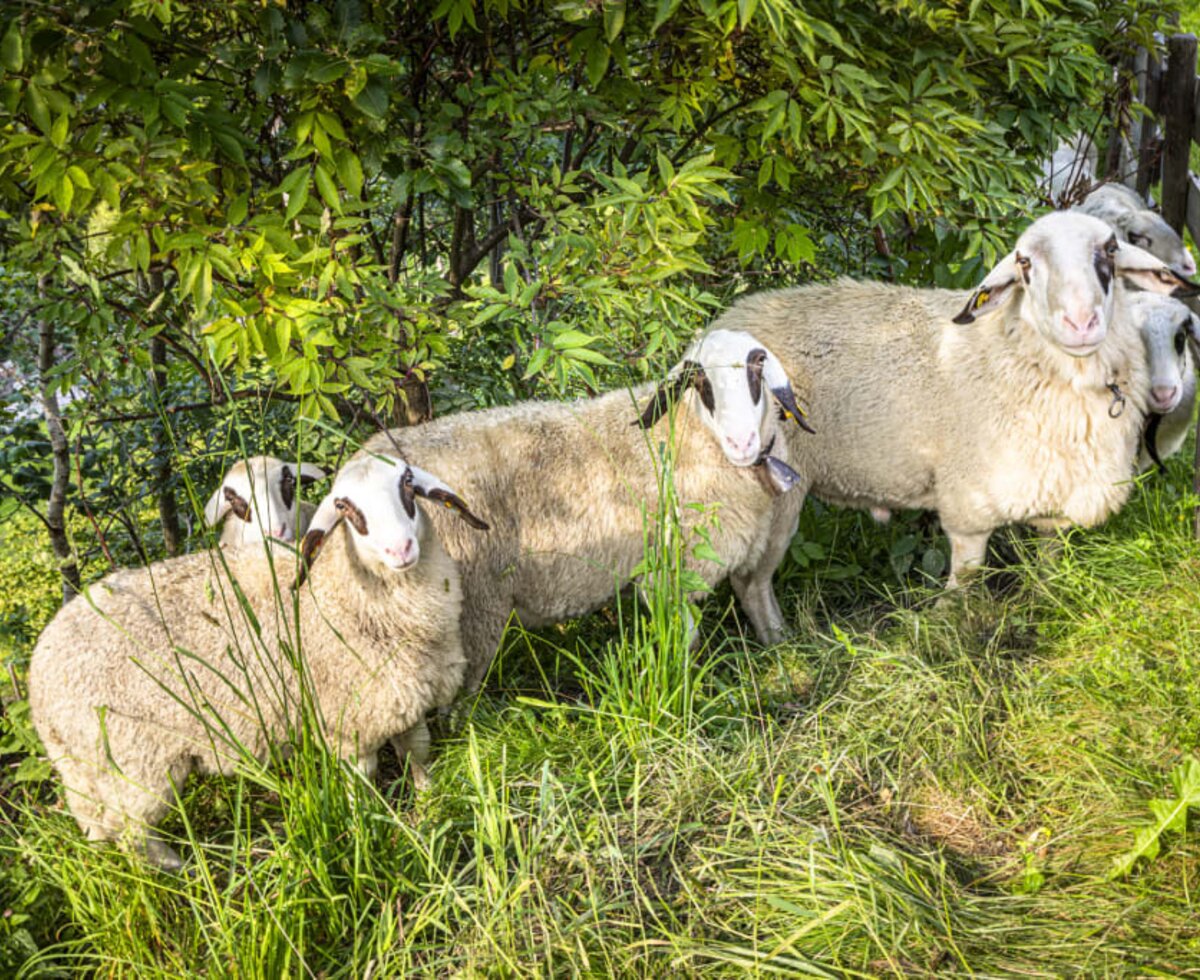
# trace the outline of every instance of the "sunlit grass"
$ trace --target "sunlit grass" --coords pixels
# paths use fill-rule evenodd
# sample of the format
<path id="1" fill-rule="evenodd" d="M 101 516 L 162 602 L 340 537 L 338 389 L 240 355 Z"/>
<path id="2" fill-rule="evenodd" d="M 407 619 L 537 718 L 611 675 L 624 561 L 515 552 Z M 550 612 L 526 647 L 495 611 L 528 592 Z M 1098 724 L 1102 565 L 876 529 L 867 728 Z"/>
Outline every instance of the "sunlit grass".
<path id="1" fill-rule="evenodd" d="M 828 582 L 813 567 L 786 569 L 780 584 L 799 631 L 795 641 L 765 652 L 743 641 L 724 591 L 707 601 L 700 649 L 690 652 L 677 594 L 673 610 L 630 596 L 606 614 L 537 635 L 514 631 L 484 693 L 440 723 L 430 792 L 416 795 L 393 764 L 372 788 L 315 744 L 280 767 L 190 783 L 182 816 L 168 824 L 193 871 L 185 877 L 157 874 L 115 850 L 87 846 L 49 792 L 17 794 L 14 822 L 0 833 L 1 903 L 35 913 L 23 926 L 38 946 L 24 973 L 89 971 L 143 977 L 209 972 L 273 976 L 776 975 L 1176 975 L 1200 968 L 1199 849 L 1193 832 L 1168 840 L 1164 854 L 1121 882 L 1106 875 L 1175 763 L 1200 745 L 1200 548 L 1192 540 L 1188 465 L 1176 459 L 1167 478 L 1148 478 L 1125 511 L 1104 529 L 1070 534 L 1054 564 L 1038 564 L 1020 542 L 1000 549 L 1019 560 L 941 607 L 917 574 L 887 577 L 898 529 L 873 527 L 856 515 L 823 514 L 839 528 L 828 561 L 859 561 L 863 578 Z M 668 552 L 658 599 L 679 587 Z"/>

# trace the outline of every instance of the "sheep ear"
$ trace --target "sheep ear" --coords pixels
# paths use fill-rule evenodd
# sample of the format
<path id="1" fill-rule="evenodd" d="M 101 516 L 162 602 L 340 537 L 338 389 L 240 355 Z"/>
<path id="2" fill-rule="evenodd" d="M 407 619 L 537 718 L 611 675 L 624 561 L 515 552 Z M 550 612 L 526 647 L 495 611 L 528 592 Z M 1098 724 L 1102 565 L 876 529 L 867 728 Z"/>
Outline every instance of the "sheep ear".
<path id="1" fill-rule="evenodd" d="M 429 473 L 411 465 L 408 469 L 412 475 L 412 486 L 415 494 L 455 510 L 466 524 L 478 530 L 489 531 L 490 526 L 471 512 L 464 501 L 445 484 Z"/>
<path id="2" fill-rule="evenodd" d="M 1145 250 L 1123 241 L 1119 246 L 1115 256 L 1115 272 L 1128 282 L 1147 291 L 1182 298 L 1200 295 L 1200 285 L 1179 275 L 1160 259 Z"/>
<path id="3" fill-rule="evenodd" d="M 314 513 L 308 530 L 304 536 L 300 549 L 300 563 L 295 588 L 299 588 L 307 579 L 310 569 L 327 537 L 342 519 L 342 515 L 338 511 L 335 498 L 330 494 L 323 499 Z"/>
<path id="4" fill-rule="evenodd" d="M 799 406 L 787 375 L 778 359 L 768 351 L 763 364 L 763 378 L 772 394 L 780 404 L 784 421 L 793 420 L 805 431 L 816 434 L 814 428 L 808 423 L 805 412 Z"/>
<path id="5" fill-rule="evenodd" d="M 224 499 L 228 506 L 238 518 L 247 523 L 251 521 L 250 504 L 231 487 L 226 486 L 222 488 Z"/>
<path id="6" fill-rule="evenodd" d="M 660 386 L 647 404 L 640 417 L 634 424 L 644 429 L 652 428 L 658 421 L 668 413 L 670 407 L 680 396 L 685 388 L 692 381 L 691 372 L 685 367 L 674 377 L 669 379 Z"/>
<path id="7" fill-rule="evenodd" d="M 326 471 L 314 464 L 308 463 L 301 463 L 299 466 L 299 476 L 301 485 L 306 486 L 325 478 L 327 475 Z"/>
<path id="8" fill-rule="evenodd" d="M 977 317 L 999 308 L 1015 292 L 1013 287 L 1018 285 L 1022 279 L 1021 255 L 1014 251 L 1007 255 L 992 269 L 973 293 L 961 312 L 953 318 L 953 322 L 960 325 L 972 323 Z"/>

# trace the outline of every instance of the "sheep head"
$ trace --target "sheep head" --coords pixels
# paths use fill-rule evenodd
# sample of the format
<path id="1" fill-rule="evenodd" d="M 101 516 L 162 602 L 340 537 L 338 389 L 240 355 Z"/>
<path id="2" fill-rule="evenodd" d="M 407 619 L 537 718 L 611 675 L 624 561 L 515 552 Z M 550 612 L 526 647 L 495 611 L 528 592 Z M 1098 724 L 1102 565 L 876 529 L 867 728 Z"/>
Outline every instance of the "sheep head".
<path id="1" fill-rule="evenodd" d="M 1110 222 L 1121 240 L 1150 253 L 1167 264 L 1171 270 L 1183 277 L 1191 277 L 1197 273 L 1196 263 L 1190 251 L 1184 244 L 1179 234 L 1174 231 L 1158 213 L 1148 209 L 1123 211 L 1113 216 Z"/>
<path id="2" fill-rule="evenodd" d="M 1105 338 L 1113 314 L 1116 277 L 1144 290 L 1165 295 L 1192 295 L 1199 287 L 1168 267 L 1162 260 L 1133 245 L 1120 242 L 1110 226 L 1101 220 L 1079 212 L 1059 211 L 1040 217 L 1019 238 L 1015 248 L 991 270 L 953 322 L 967 325 L 981 316 L 1018 304 L 1020 318 L 1053 345 L 1071 356 L 1084 357 L 1094 353 Z"/>
<path id="3" fill-rule="evenodd" d="M 646 406 L 638 424 L 649 429 L 666 414 L 671 404 L 690 391 L 695 391 L 694 408 L 730 462 L 739 468 L 762 463 L 764 434 L 769 410 L 769 400 L 763 394 L 764 384 L 776 401 L 785 420 L 793 420 L 809 432 L 813 431 L 798 405 L 787 376 L 778 360 L 750 334 L 743 331 L 713 330 L 692 344 L 665 384 L 661 385 Z"/>
<path id="4" fill-rule="evenodd" d="M 488 530 L 488 525 L 473 514 L 459 496 L 434 476 L 394 456 L 372 455 L 352 460 L 339 471 L 329 492 L 318 506 L 302 544 L 302 582 L 326 537 L 344 520 L 348 526 L 352 545 L 360 564 L 377 574 L 404 571 L 416 564 L 420 556 L 420 542 L 426 532 L 426 519 L 414 501 L 418 495 L 456 511 L 467 524 L 479 530 Z"/>
<path id="5" fill-rule="evenodd" d="M 323 478 L 326 472 L 311 463 L 291 464 L 269 456 L 254 456 L 234 464 L 206 504 L 203 516 L 210 527 L 219 524 L 231 513 L 244 524 L 240 536 L 241 543 L 260 541 L 267 537 L 288 541 L 295 541 L 296 517 L 295 499 L 297 482 L 306 485 Z"/>

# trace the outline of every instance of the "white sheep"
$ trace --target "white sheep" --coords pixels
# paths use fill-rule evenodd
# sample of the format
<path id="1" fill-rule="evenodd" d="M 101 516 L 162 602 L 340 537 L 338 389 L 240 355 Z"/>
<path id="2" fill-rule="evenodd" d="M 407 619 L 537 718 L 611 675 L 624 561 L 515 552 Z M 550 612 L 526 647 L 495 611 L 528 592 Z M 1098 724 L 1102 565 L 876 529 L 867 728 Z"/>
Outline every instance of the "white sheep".
<path id="1" fill-rule="evenodd" d="M 315 509 L 314 505 L 297 499 L 297 481 L 302 486 L 325 478 L 324 470 L 310 463 L 292 464 L 270 456 L 254 456 L 234 464 L 206 503 L 204 510 L 205 521 L 211 527 L 225 521 L 219 541 L 220 548 L 229 548 L 262 541 L 268 538 L 291 542 L 302 537 Z"/>
<path id="2" fill-rule="evenodd" d="M 1190 345 L 1200 339 L 1200 318 L 1184 304 L 1173 299 L 1148 293 L 1139 293 L 1128 296 L 1126 302 L 1132 321 L 1139 325 L 1145 346 L 1149 373 L 1147 405 L 1149 411 L 1138 461 L 1138 471 L 1144 471 L 1178 451 L 1188 435 L 1196 396 L 1196 366 Z"/>
<path id="3" fill-rule="evenodd" d="M 61 610 L 39 637 L 30 665 L 29 698 L 33 722 L 65 787 L 67 803 L 84 832 L 94 841 L 128 838 L 162 867 L 179 867 L 179 857 L 152 831 L 190 772 L 230 772 L 245 754 L 264 760 L 271 744 L 285 744 L 301 722 L 302 677 L 306 679 L 332 749 L 371 775 L 380 743 L 394 735 L 419 765 L 428 742 L 425 712 L 449 703 L 460 687 L 464 663 L 459 636 L 460 578 L 414 498 L 422 496 L 456 509 L 474 526 L 486 528 L 443 482 L 395 458 L 365 457 L 345 465 L 315 514 L 302 548 L 306 564 L 321 555 L 305 583 L 294 553 L 282 547 L 201 552 L 109 575 Z"/>
<path id="4" fill-rule="evenodd" d="M 1192 287 L 1149 252 L 1118 242 L 1111 228 L 1094 217 L 1069 211 L 1050 213 L 1032 224 L 971 294 L 849 281 L 757 294 L 741 300 L 714 323 L 714 328 L 750 330 L 777 354 L 788 373 L 813 399 L 812 422 L 818 433 L 805 440 L 790 438 L 790 461 L 805 481 L 800 489 L 833 503 L 887 512 L 897 508 L 936 509 L 951 543 L 950 585 L 983 560 L 990 532 L 1001 525 L 1025 521 L 1044 531 L 1070 524 L 1093 525 L 1113 513 L 1128 496 L 1149 385 L 1142 342 L 1124 307 L 1128 297 L 1120 278 L 1159 293 Z M 785 542 L 793 534 L 802 493 L 778 500 L 776 534 Z"/>
<path id="5" fill-rule="evenodd" d="M 1067 203 L 1077 194 L 1083 193 L 1095 180 L 1098 160 L 1095 144 L 1086 134 L 1076 133 L 1070 140 L 1061 140 L 1050 158 L 1043 161 L 1041 188 L 1055 206 Z"/>
<path id="6" fill-rule="evenodd" d="M 671 440 L 674 456 L 674 489 L 680 502 L 717 510 L 709 539 L 720 561 L 689 557 L 689 567 L 713 585 L 728 576 L 755 630 L 764 643 L 778 640 L 785 622 L 762 564 L 777 565 L 769 532 L 773 498 L 799 480 L 788 466 L 782 423 L 771 408 L 772 396 L 788 419 L 802 420 L 789 383 L 776 358 L 752 336 L 741 331 L 713 334 L 692 346 L 658 391 L 648 385 L 569 403 L 535 402 L 446 417 L 426 424 L 381 432 L 366 442 L 366 450 L 394 451 L 415 462 L 436 461 L 447 479 L 485 510 L 496 531 L 485 538 L 471 536 L 444 519 L 438 522 L 439 537 L 462 571 L 464 596 L 463 643 L 469 664 L 466 685 L 471 690 L 482 681 L 513 611 L 527 627 L 544 626 L 585 614 L 607 603 L 632 577 L 644 554 L 645 532 L 659 505 L 660 444 Z M 699 510 L 685 505 L 678 515 L 686 535 L 709 518 Z M 669 422 L 667 408 L 675 399 L 680 406 Z"/>
<path id="7" fill-rule="evenodd" d="M 1118 183 L 1105 183 L 1090 193 L 1075 209 L 1106 221 L 1117 233 L 1119 239 L 1145 250 L 1162 260 L 1182 277 L 1190 277 L 1196 273 L 1195 260 L 1178 233 L 1156 212 L 1150 209 L 1136 191 Z"/>

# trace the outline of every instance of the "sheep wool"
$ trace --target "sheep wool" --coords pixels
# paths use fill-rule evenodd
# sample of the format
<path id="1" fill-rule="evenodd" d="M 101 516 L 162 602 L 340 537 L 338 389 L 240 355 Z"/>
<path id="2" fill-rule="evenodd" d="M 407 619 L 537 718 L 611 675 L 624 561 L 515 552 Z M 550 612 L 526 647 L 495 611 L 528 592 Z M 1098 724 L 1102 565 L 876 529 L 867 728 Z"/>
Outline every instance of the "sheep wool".
<path id="1" fill-rule="evenodd" d="M 728 576 L 761 640 L 774 643 L 782 635 L 785 623 L 771 585 L 778 544 L 770 535 L 773 497 L 757 467 L 732 465 L 721 456 L 701 418 L 701 395 L 694 387 L 682 391 L 672 430 L 665 418 L 646 431 L 635 424 L 655 392 L 654 385 L 644 386 L 568 403 L 536 402 L 446 417 L 420 426 L 387 430 L 368 439 L 364 451 L 394 452 L 416 463 L 437 459 L 439 470 L 494 525 L 494 534 L 474 536 L 448 516 L 435 516 L 438 534 L 462 573 L 465 601 L 462 628 L 464 648 L 469 664 L 466 686 L 471 690 L 481 683 L 513 611 L 527 627 L 543 626 L 594 611 L 628 583 L 644 554 L 647 530 L 659 505 L 660 446 L 673 436 L 675 493 L 683 506 L 678 513 L 685 536 L 715 519 L 709 533 L 720 562 L 688 557 L 688 566 L 712 585 Z M 767 408 L 761 426 L 761 444 L 786 463 L 787 445 L 774 409 Z"/>

